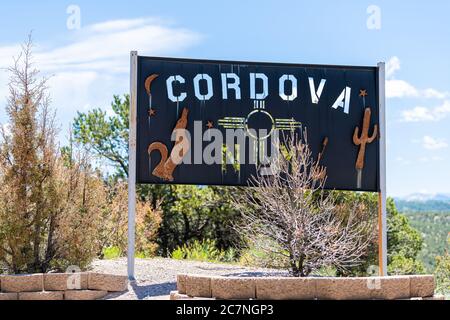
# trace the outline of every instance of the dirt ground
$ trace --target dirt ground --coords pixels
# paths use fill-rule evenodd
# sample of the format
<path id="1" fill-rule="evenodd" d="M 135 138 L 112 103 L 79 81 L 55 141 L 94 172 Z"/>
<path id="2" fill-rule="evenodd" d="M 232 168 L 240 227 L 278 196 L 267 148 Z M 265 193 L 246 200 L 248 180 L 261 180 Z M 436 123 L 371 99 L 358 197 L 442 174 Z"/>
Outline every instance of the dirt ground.
<path id="1" fill-rule="evenodd" d="M 176 276 L 180 273 L 229 276 L 264 276 L 273 275 L 286 276 L 288 272 L 283 272 L 278 270 L 249 268 L 231 264 L 220 264 L 204 262 L 180 260 L 176 260 L 164 258 L 154 258 L 152 259 L 136 259 L 135 266 L 135 270 L 136 280 L 129 283 L 129 292 L 118 294 L 111 294 L 105 299 L 124 300 L 139 300 L 148 299 L 165 300 L 169 299 L 170 291 L 176 290 Z M 126 258 L 121 258 L 110 260 L 97 260 L 92 263 L 92 271 L 114 274 L 127 275 L 127 263 Z"/>

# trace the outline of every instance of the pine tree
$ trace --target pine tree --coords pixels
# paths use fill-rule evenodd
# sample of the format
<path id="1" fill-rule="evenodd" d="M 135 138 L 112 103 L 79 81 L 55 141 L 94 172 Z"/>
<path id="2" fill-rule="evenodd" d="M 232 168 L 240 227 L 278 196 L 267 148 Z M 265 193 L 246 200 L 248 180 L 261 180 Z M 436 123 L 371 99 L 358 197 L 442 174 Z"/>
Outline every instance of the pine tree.
<path id="1" fill-rule="evenodd" d="M 53 251 L 52 238 L 54 227 L 55 212 L 59 206 L 59 197 L 55 194 L 56 188 L 55 171 L 57 160 L 57 149 L 55 143 L 56 132 L 54 112 L 49 109 L 49 97 L 47 93 L 47 79 L 39 78 L 39 71 L 34 68 L 32 60 L 32 41 L 30 36 L 28 40 L 22 47 L 22 52 L 14 61 L 14 65 L 8 69 L 11 75 L 9 86 L 9 97 L 6 108 L 9 124 L 1 128 L 2 140 L 0 156 L 0 165 L 2 189 L 0 200 L 0 260 L 14 273 L 43 271 L 48 263 Z"/>

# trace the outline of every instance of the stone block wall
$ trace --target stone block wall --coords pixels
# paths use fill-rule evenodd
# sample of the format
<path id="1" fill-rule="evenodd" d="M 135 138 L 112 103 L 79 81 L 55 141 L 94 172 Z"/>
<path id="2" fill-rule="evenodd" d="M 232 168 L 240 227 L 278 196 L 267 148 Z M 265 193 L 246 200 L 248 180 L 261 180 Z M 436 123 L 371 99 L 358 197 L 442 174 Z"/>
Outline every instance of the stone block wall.
<path id="1" fill-rule="evenodd" d="M 177 290 L 170 295 L 173 300 L 194 298 L 219 299 L 249 299 L 272 300 L 359 300 L 382 299 L 392 300 L 397 299 L 429 299 L 434 297 L 435 284 L 433 275 L 396 276 L 378 277 L 314 277 L 300 278 L 278 277 L 213 277 L 201 275 L 192 275 L 180 274 L 177 278 Z"/>
<path id="2" fill-rule="evenodd" d="M 108 294 L 112 292 L 122 292 L 128 290 L 128 280 L 126 276 L 112 275 L 96 273 L 51 273 L 47 274 L 11 275 L 0 275 L 0 300 L 94 300 L 103 298 Z"/>

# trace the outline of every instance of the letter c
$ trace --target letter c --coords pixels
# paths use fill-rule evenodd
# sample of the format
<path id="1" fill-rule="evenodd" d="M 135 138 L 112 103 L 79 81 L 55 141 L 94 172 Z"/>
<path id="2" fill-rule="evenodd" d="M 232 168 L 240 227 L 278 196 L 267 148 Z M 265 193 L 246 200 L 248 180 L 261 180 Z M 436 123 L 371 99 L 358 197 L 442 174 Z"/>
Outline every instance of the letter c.
<path id="1" fill-rule="evenodd" d="M 179 75 L 174 75 L 176 76 L 171 76 L 167 79 L 166 83 L 168 98 L 173 102 L 180 102 L 184 100 L 187 96 L 186 92 L 181 92 L 180 95 L 176 96 L 174 95 L 173 90 L 173 83 L 176 82 L 180 82 L 178 83 L 183 84 L 185 83 L 185 79 L 183 77 Z"/>

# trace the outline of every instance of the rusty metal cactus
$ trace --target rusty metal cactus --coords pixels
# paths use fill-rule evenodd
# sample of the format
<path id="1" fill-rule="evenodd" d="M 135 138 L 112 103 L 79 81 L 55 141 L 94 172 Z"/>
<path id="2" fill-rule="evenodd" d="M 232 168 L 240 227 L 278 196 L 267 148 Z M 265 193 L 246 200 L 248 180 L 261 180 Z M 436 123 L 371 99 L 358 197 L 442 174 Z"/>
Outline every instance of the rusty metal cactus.
<path id="1" fill-rule="evenodd" d="M 378 135 L 378 126 L 374 125 L 373 133 L 369 137 L 369 131 L 371 115 L 371 109 L 369 107 L 365 108 L 365 109 L 361 134 L 360 133 L 359 127 L 356 127 L 353 136 L 353 143 L 360 146 L 356 162 L 355 167 L 357 171 L 357 188 L 361 188 L 362 182 L 362 171 L 364 167 L 365 153 L 366 149 L 366 145 L 372 143 Z"/>
<path id="2" fill-rule="evenodd" d="M 360 147 L 356 163 L 356 169 L 364 169 L 364 163 L 366 144 L 372 143 L 378 134 L 378 127 L 376 124 L 372 134 L 369 138 L 369 130 L 371 114 L 371 108 L 365 108 L 362 131 L 359 137 L 359 127 L 356 127 L 354 132 L 353 139 L 353 143 L 360 146 Z"/>

